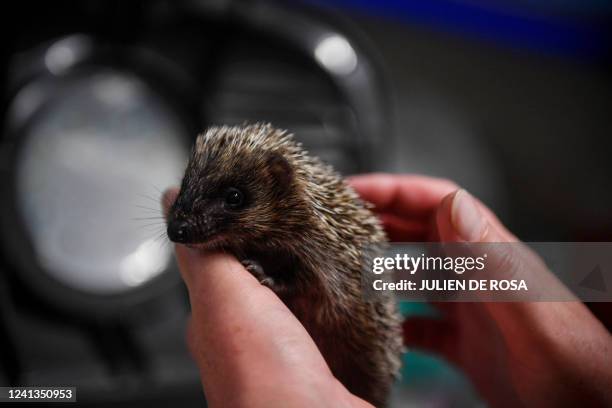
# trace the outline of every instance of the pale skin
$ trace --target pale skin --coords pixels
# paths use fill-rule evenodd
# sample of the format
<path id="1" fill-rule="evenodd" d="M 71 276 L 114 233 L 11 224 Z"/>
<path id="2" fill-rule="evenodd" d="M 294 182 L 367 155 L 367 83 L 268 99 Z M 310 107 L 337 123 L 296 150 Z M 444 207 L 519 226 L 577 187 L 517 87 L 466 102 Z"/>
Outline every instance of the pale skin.
<path id="1" fill-rule="evenodd" d="M 229 255 L 220 253 L 202 253 L 177 244 L 176 253 L 182 275 L 188 289 L 192 308 L 192 319 L 187 335 L 189 347 L 199 368 L 207 399 L 211 407 L 327 407 L 369 407 L 368 403 L 351 394 L 333 376 L 313 341 L 300 323 L 272 291 L 258 282 L 238 261 Z M 612 405 L 612 339 L 610 334 L 582 303 L 577 302 L 449 303 L 436 304 L 442 313 L 443 319 L 410 319 L 405 324 L 407 346 L 437 353 L 465 372 L 484 400 L 492 406 L 533 406 Z M 391 240 L 397 241 L 492 242 L 508 242 L 517 240 L 488 208 L 452 182 L 428 177 L 408 175 L 372 174 L 350 178 L 350 183 L 363 198 L 373 204 Z M 538 274 L 546 285 L 560 285 L 536 256 L 526 251 L 507 259 L 498 254 L 515 274 Z M 177 194 L 177 189 L 166 192 L 164 203 L 172 203 Z"/>

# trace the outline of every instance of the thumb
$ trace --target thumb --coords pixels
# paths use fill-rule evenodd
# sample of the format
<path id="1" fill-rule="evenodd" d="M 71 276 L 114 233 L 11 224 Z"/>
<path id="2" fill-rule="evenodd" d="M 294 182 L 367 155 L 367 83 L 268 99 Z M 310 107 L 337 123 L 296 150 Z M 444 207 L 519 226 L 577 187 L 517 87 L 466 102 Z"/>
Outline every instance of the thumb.
<path id="1" fill-rule="evenodd" d="M 310 386 L 314 389 L 324 390 L 333 386 L 337 383 L 313 340 L 299 321 L 275 294 L 256 280 L 235 257 L 222 252 L 218 253 L 207 252 L 177 244 L 175 248 L 178 265 L 187 288 L 192 312 L 191 322 L 187 332 L 189 348 L 200 369 L 202 381 L 210 406 L 240 405 L 240 398 L 254 393 L 263 399 L 279 395 L 280 391 Z M 162 204 L 165 215 L 177 196 L 179 189 L 171 189 L 164 194 Z M 257 402 L 250 400 L 251 406 L 258 406 Z"/>
<path id="2" fill-rule="evenodd" d="M 436 223 L 440 240 L 446 242 L 481 242 L 485 243 L 502 242 L 513 242 L 517 240 L 501 223 L 493 214 L 492 212 L 465 190 L 459 189 L 443 198 L 436 215 Z"/>
<path id="3" fill-rule="evenodd" d="M 446 196 L 442 201 L 436 213 L 436 225 L 441 242 L 453 242 L 475 244 L 470 246 L 478 252 L 487 254 L 487 266 L 485 270 L 478 272 L 489 279 L 522 279 L 528 283 L 530 300 L 546 299 L 562 299 L 569 300 L 574 298 L 564 285 L 553 275 L 540 257 L 505 228 L 490 210 L 466 191 L 461 189 Z"/>

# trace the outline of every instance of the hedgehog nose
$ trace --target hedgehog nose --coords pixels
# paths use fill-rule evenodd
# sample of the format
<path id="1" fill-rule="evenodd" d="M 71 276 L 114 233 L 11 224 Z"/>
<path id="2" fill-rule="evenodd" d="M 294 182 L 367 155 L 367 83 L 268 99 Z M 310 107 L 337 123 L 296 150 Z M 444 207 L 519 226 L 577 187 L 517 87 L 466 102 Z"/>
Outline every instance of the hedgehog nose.
<path id="1" fill-rule="evenodd" d="M 179 220 L 174 220 L 169 222 L 167 228 L 167 233 L 170 240 L 177 243 L 189 243 L 191 239 L 190 226 L 188 222 Z"/>

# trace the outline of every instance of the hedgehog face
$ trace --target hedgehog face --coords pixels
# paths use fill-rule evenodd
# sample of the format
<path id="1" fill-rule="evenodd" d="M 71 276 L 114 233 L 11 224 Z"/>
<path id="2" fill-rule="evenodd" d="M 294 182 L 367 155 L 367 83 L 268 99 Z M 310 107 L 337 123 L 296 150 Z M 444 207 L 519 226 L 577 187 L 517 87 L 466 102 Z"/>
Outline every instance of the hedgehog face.
<path id="1" fill-rule="evenodd" d="M 212 154 L 206 151 L 202 151 L 192 157 L 183 180 L 180 193 L 170 211 L 168 218 L 168 235 L 171 241 L 205 248 L 232 246 L 241 247 L 265 244 L 283 239 L 289 231 L 291 214 L 295 214 L 299 206 L 292 191 L 295 187 L 293 180 L 293 172 L 289 163 L 277 152 L 246 152 L 242 154 Z"/>

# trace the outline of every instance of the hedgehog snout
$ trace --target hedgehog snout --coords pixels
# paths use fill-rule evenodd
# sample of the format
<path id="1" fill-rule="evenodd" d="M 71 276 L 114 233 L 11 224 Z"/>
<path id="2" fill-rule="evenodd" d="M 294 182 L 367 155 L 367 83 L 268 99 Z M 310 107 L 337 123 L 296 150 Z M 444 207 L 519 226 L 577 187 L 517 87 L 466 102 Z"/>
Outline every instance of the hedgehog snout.
<path id="1" fill-rule="evenodd" d="M 192 243 L 194 236 L 194 227 L 188 222 L 183 220 L 175 219 L 168 222 L 167 229 L 167 233 L 170 240 L 177 243 Z"/>
<path id="2" fill-rule="evenodd" d="M 219 220 L 207 215 L 201 214 L 197 216 L 188 216 L 183 213 L 175 213 L 169 217 L 167 224 L 167 234 L 170 241 L 183 244 L 198 244 L 203 243 L 216 235 L 219 230 Z"/>

